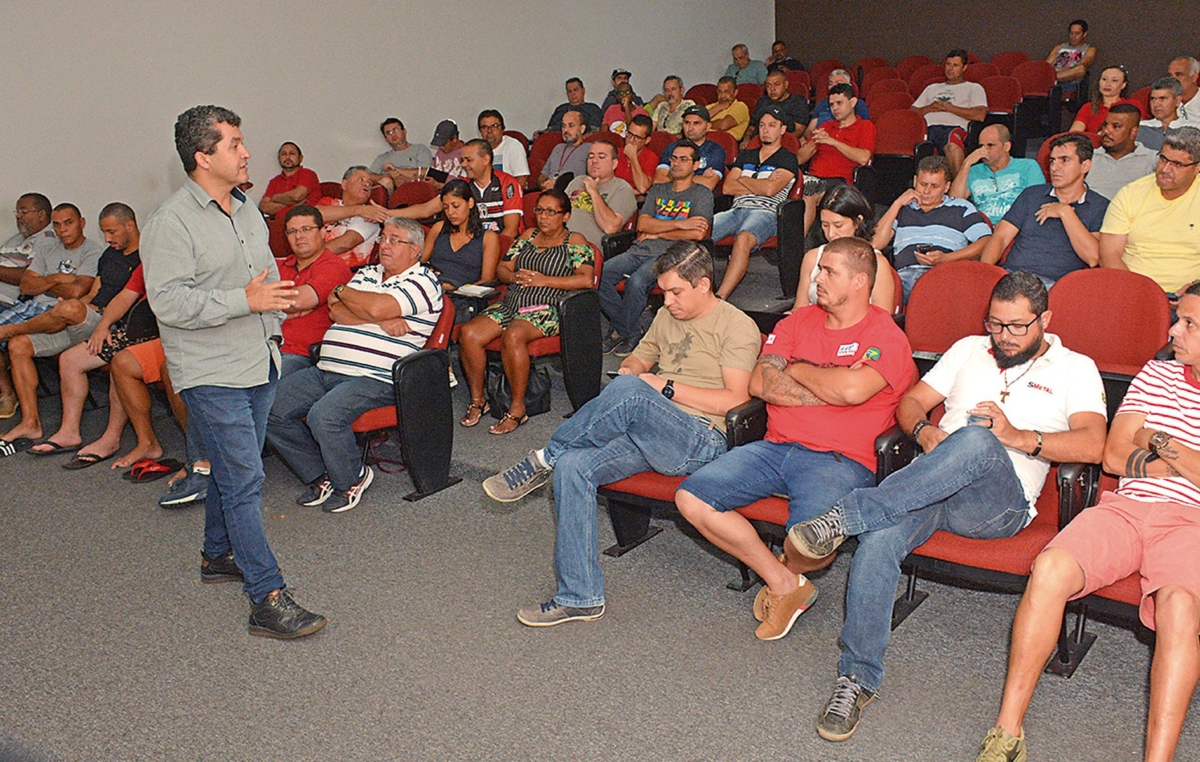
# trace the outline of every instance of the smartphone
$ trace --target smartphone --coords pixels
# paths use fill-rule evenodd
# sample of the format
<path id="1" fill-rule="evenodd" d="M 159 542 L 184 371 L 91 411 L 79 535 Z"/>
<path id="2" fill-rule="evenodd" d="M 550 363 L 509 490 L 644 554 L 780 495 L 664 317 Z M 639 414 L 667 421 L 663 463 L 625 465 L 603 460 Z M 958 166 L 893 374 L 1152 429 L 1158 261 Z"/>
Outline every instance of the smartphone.
<path id="1" fill-rule="evenodd" d="M 606 374 L 610 379 L 615 378 L 619 375 L 620 375 L 618 371 L 607 371 Z"/>

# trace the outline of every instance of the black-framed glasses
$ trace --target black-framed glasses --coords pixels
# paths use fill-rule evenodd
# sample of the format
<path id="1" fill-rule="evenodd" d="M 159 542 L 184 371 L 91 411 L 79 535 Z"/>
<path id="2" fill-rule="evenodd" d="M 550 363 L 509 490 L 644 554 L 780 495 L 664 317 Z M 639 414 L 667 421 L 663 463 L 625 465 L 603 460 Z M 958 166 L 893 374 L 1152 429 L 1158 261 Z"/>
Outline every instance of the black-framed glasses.
<path id="1" fill-rule="evenodd" d="M 1200 163 L 1200 162 L 1182 162 L 1168 158 L 1161 153 L 1157 153 L 1157 159 L 1159 162 L 1167 164 L 1178 169 L 1184 169 L 1195 166 Z"/>
<path id="2" fill-rule="evenodd" d="M 547 215 L 554 216 L 564 214 L 566 210 L 561 210 L 535 206 L 534 211 L 533 209 L 535 215 Z"/>
<path id="3" fill-rule="evenodd" d="M 633 140 L 644 141 L 649 139 L 650 135 L 640 135 L 631 131 L 633 130 L 627 130 L 626 135 L 626 140 Z"/>
<path id="4" fill-rule="evenodd" d="M 1038 322 L 1042 313 L 1038 313 L 1033 320 L 1023 324 L 1019 323 L 1003 323 L 989 319 L 984 319 L 983 324 L 985 329 L 989 334 L 998 335 L 1007 329 L 1012 336 L 1019 337 L 1027 335 L 1030 326 Z"/>
<path id="5" fill-rule="evenodd" d="M 319 229 L 319 226 L 311 225 L 294 228 L 289 228 L 284 231 L 286 236 L 291 236 L 310 233 Z"/>

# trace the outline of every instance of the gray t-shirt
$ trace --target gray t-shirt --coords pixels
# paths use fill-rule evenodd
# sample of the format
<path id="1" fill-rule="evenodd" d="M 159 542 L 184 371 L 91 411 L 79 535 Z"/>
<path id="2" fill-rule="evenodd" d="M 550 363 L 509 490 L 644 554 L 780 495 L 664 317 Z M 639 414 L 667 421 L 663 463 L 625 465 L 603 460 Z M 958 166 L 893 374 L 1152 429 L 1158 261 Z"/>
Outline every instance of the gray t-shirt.
<path id="1" fill-rule="evenodd" d="M 578 176 L 566 187 L 566 192 L 571 201 L 572 214 L 568 222 L 568 228 L 573 232 L 579 233 L 591 243 L 599 247 L 605 234 L 596 223 L 594 215 L 594 203 L 590 194 L 584 189 L 583 176 Z M 636 195 L 633 188 L 623 179 L 614 177 L 608 181 L 598 185 L 600 196 L 611 209 L 627 220 L 637 211 Z"/>
<path id="2" fill-rule="evenodd" d="M 44 276 L 59 272 L 62 264 L 70 262 L 73 275 L 96 277 L 99 260 L 106 248 L 105 244 L 85 238 L 79 246 L 69 250 L 63 247 L 61 242 L 56 241 L 56 245 L 35 253 L 28 269 L 38 275 Z M 51 304 L 57 302 L 57 297 L 47 292 L 34 297 L 34 301 Z"/>
<path id="3" fill-rule="evenodd" d="M 571 171 L 576 177 L 586 174 L 589 145 L 582 142 L 577 145 L 561 143 L 554 147 L 543 167 L 542 171 L 547 177 L 556 178 L 560 175 Z"/>
<path id="4" fill-rule="evenodd" d="M 1157 152 L 1136 143 L 1134 150 L 1120 159 L 1114 159 L 1103 149 L 1095 151 L 1092 160 L 1092 166 L 1086 178 L 1088 188 L 1111 200 L 1121 188 L 1129 183 L 1155 171 L 1157 162 Z"/>
<path id="5" fill-rule="evenodd" d="M 427 146 L 420 144 L 410 144 L 407 148 L 401 151 L 390 150 L 384 152 L 377 156 L 370 166 L 370 171 L 375 174 L 382 174 L 384 164 L 389 163 L 399 169 L 412 169 L 431 166 L 432 160 L 432 154 Z"/>
<path id="6" fill-rule="evenodd" d="M 46 227 L 30 236 L 26 237 L 18 233 L 9 238 L 0 247 L 0 266 L 23 268 L 29 266 L 34 256 L 58 247 L 58 241 L 51 225 Z M 20 291 L 18 285 L 0 282 L 0 305 L 10 306 L 16 303 L 20 295 Z"/>
<path id="7" fill-rule="evenodd" d="M 697 216 L 702 216 L 707 219 L 711 227 L 713 216 L 713 193 L 706 187 L 695 182 L 687 189 L 681 192 L 674 191 L 671 183 L 654 184 L 650 189 L 639 213 L 661 220 L 682 220 Z M 657 257 L 664 253 L 676 241 L 657 239 L 639 241 L 636 246 L 642 247 L 651 254 Z"/>

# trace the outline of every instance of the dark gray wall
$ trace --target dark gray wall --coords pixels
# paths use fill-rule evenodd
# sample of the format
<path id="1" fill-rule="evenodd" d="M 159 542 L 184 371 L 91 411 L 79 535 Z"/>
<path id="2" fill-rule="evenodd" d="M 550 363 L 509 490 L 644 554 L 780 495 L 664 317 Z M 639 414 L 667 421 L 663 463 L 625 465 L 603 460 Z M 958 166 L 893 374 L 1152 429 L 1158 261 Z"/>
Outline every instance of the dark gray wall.
<path id="1" fill-rule="evenodd" d="M 885 0 L 848 0 L 826 1 L 776 0 L 776 34 L 789 43 L 792 53 L 807 65 L 824 58 L 838 58 L 851 65 L 861 57 L 879 55 L 894 65 L 903 56 L 921 53 L 938 61 L 952 47 L 962 47 L 986 60 L 999 51 L 1019 50 L 1035 58 L 1045 58 L 1054 45 L 1065 40 L 1068 21 L 1083 16 L 1091 26 L 1088 41 L 1098 47 L 1097 64 L 1123 63 L 1131 73 L 1131 89 L 1138 89 L 1164 73 L 1169 60 L 1181 54 L 1200 55 L 1200 2 L 1120 2 L 1113 0 L 1023 2 L 889 2 Z"/>

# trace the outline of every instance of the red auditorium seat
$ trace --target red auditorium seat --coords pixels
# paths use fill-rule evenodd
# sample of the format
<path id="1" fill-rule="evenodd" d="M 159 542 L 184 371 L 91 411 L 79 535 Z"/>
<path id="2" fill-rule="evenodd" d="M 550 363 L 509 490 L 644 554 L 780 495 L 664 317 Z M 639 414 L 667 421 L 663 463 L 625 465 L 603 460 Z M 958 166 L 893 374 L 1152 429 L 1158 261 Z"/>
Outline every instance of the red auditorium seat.
<path id="1" fill-rule="evenodd" d="M 867 99 L 868 105 L 876 98 L 883 94 L 887 93 L 898 92 L 911 95 L 909 89 L 907 81 L 896 78 L 891 78 L 874 82 L 869 89 L 864 89 L 864 97 Z"/>
<path id="2" fill-rule="evenodd" d="M 882 81 L 889 80 L 903 81 L 897 68 L 889 66 L 881 66 L 864 72 L 862 80 L 859 84 L 861 93 L 870 93 L 873 85 Z"/>
<path id="3" fill-rule="evenodd" d="M 1040 147 L 1037 154 L 1036 159 L 1040 166 L 1048 183 L 1049 180 L 1049 163 L 1050 143 L 1056 138 L 1062 135 L 1069 134 L 1080 134 L 1088 137 L 1091 141 L 1095 149 L 1099 149 L 1101 145 L 1100 141 L 1100 137 L 1097 133 L 1079 132 L 1071 133 L 1066 132 L 1053 135 L 1047 138 Z"/>
<path id="4" fill-rule="evenodd" d="M 896 65 L 901 77 L 907 81 L 914 71 L 922 66 L 931 65 L 935 63 L 932 59 L 924 55 L 911 55 L 900 60 Z"/>
<path id="5" fill-rule="evenodd" d="M 701 83 L 692 86 L 685 92 L 685 99 L 689 99 L 704 105 L 716 103 L 718 97 L 716 84 L 707 83 Z"/>
<path id="6" fill-rule="evenodd" d="M 997 54 L 991 58 L 991 63 L 999 68 L 1001 74 L 1006 75 L 1011 75 L 1016 66 L 1029 60 L 1029 56 L 1023 52 L 1015 51 L 1010 51 Z"/>
<path id="7" fill-rule="evenodd" d="M 972 63 L 965 68 L 964 75 L 964 79 L 967 81 L 981 84 L 988 77 L 1001 75 L 1002 73 L 999 68 L 993 63 Z"/>
<path id="8" fill-rule="evenodd" d="M 906 89 L 903 91 L 878 93 L 868 101 L 869 116 L 872 121 L 878 121 L 880 116 L 890 111 L 911 109 L 914 99 Z M 893 80 L 902 84 L 901 80 Z"/>

